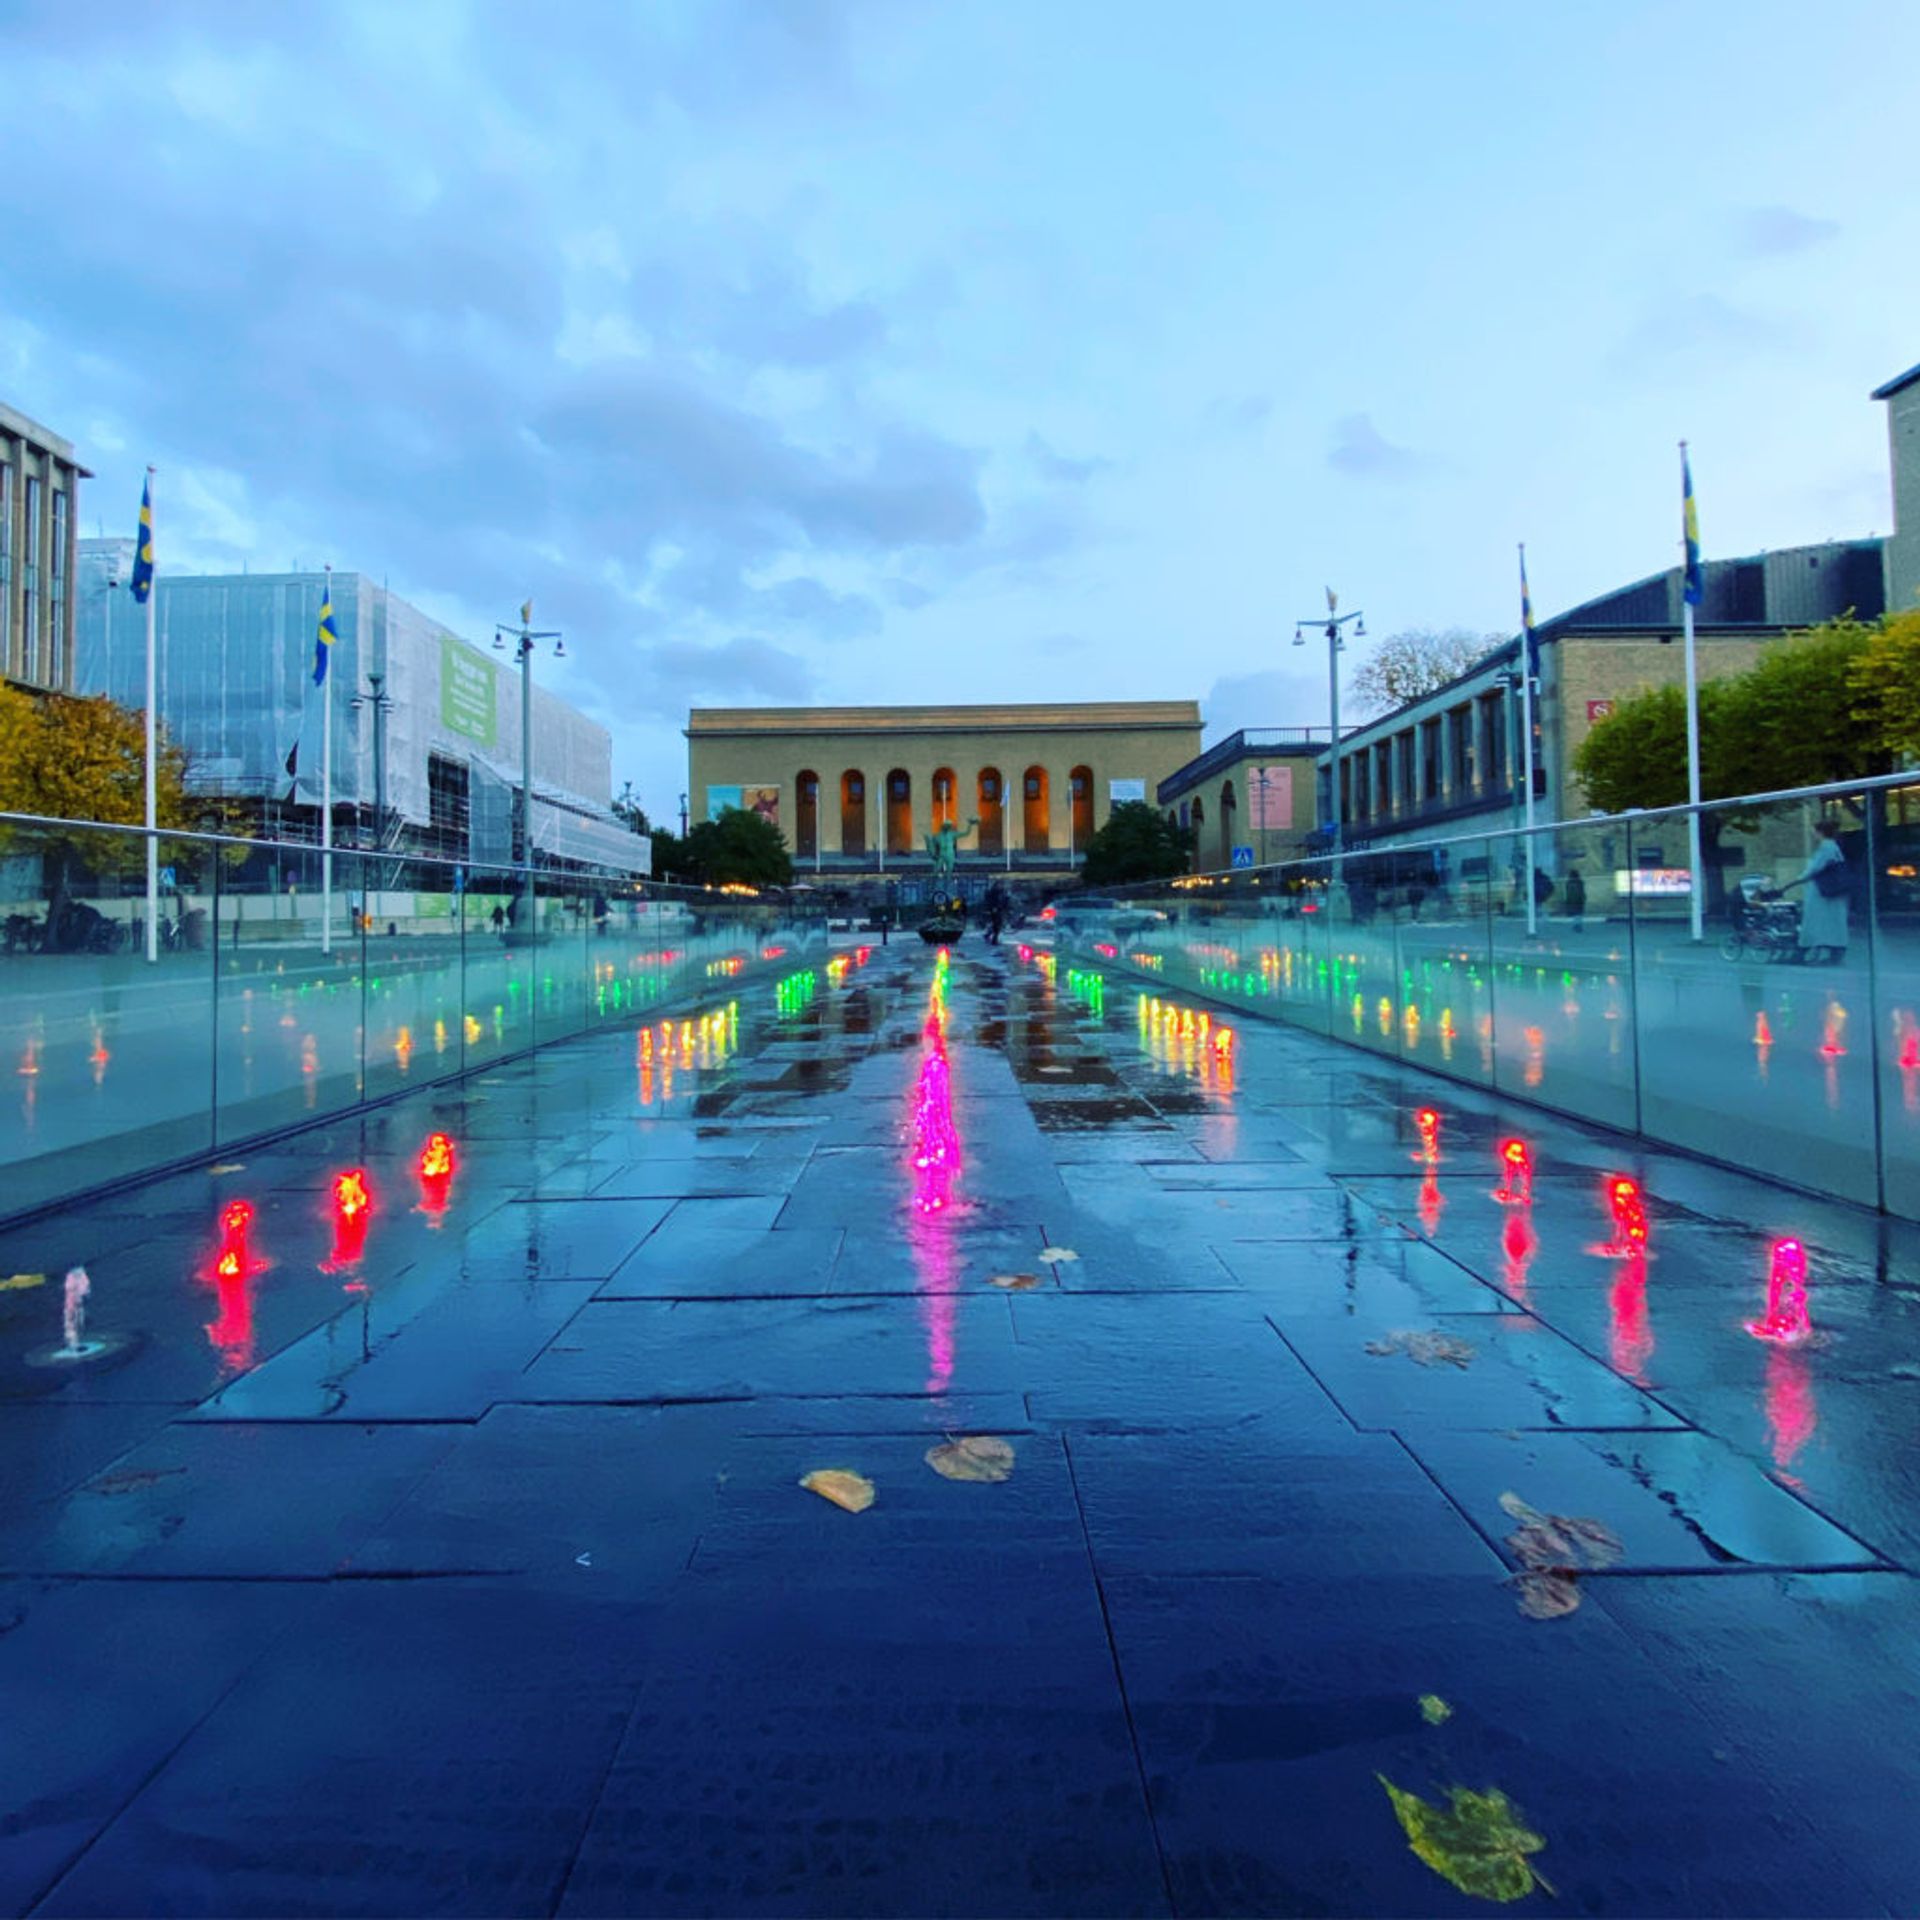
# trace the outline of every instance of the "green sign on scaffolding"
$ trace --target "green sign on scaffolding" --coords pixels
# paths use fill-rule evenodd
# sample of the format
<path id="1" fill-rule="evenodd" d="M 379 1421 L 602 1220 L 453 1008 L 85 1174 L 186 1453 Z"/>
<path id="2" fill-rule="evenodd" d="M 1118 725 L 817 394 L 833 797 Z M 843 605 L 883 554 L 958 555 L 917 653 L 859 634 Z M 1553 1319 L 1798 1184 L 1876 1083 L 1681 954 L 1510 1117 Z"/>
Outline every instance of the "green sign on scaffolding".
<path id="1" fill-rule="evenodd" d="M 496 740 L 496 675 L 493 663 L 449 634 L 441 635 L 440 716 L 444 727 L 489 748 Z"/>

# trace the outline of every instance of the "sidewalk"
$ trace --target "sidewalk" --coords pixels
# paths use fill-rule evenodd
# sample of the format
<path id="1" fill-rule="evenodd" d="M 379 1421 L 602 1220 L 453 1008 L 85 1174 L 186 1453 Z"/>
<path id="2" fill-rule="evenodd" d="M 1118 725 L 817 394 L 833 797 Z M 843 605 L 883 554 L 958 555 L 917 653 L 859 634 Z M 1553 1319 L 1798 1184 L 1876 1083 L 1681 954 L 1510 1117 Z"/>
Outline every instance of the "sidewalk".
<path id="1" fill-rule="evenodd" d="M 1249 1019 L 1228 1046 L 1144 1029 L 1127 976 L 1098 993 L 1055 958 L 968 937 L 952 964 L 943 1049 L 927 1031 L 936 961 L 916 938 L 810 957 L 806 971 L 650 1030 L 603 1033 L 250 1156 L 42 1221 L 0 1243 L 0 1704 L 11 1811 L 0 1819 L 0 1910 L 20 1913 L 1457 1914 L 1488 1911 L 1413 1855 L 1384 1790 L 1502 1789 L 1546 1843 L 1526 1912 L 1859 1915 L 1917 1908 L 1920 1480 L 1911 1439 L 1920 1230 L 1804 1198 Z M 1505 1494 L 1617 1535 L 1621 1557 L 1578 1581 L 1565 1618 L 1522 1617 Z M 1806 1243 L 1818 1346 L 1782 1350 L 1752 1339 L 1775 1236 Z M 88 1333 L 118 1345 L 89 1364 L 28 1364 L 61 1338 L 61 1274 L 79 1260 L 92 1276 Z M 1603 1173 L 1644 1182 L 1652 1257 L 1608 1256 Z M 1011 1443 L 1011 1478 L 975 1484 L 932 1471 L 927 1451 L 968 1434 Z M 363 1166 L 375 1203 L 361 1252 L 328 1204 L 332 1175 Z M 1535 1156 L 1531 1209 L 1497 1203 L 1498 1143 L 1515 1133 Z M 872 1507 L 847 1513 L 797 1483 L 822 1468 L 870 1479 Z M 217 1275 L 218 1217 L 237 1198 L 255 1211 L 237 1275 Z M 415 1171 L 432 1129 L 457 1143 L 450 1190 Z M 1440 1113 L 1438 1162 L 1415 1159 L 1420 1106 Z"/>

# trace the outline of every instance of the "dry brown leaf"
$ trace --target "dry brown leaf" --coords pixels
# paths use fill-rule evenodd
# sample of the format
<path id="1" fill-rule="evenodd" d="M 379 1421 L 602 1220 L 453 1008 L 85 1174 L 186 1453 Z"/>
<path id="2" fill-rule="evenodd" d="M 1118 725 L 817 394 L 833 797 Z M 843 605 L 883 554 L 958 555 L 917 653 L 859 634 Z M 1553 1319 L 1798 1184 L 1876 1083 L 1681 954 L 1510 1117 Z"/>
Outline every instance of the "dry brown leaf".
<path id="1" fill-rule="evenodd" d="M 1014 1467 L 1015 1450 L 1007 1441 L 993 1436 L 965 1436 L 930 1448 L 925 1455 L 926 1463 L 942 1476 L 952 1480 L 983 1483 L 1002 1482 L 1010 1477 Z"/>
<path id="2" fill-rule="evenodd" d="M 875 1484 L 858 1473 L 842 1469 L 825 1469 L 811 1471 L 800 1480 L 799 1485 L 851 1513 L 862 1513 L 873 1504 L 875 1497 Z"/>
<path id="3" fill-rule="evenodd" d="M 1530 1619 L 1547 1620 L 1563 1617 L 1578 1609 L 1581 1599 L 1577 1573 L 1568 1570 L 1530 1570 L 1514 1577 L 1518 1608 L 1522 1615 Z"/>
<path id="4" fill-rule="evenodd" d="M 1382 1339 L 1367 1343 L 1367 1353 L 1381 1356 L 1403 1353 L 1424 1367 L 1445 1363 L 1465 1370 L 1476 1356 L 1476 1349 L 1468 1342 L 1438 1330 L 1417 1330 L 1399 1329 L 1391 1332 Z"/>
<path id="5" fill-rule="evenodd" d="M 1029 1273 L 993 1275 L 990 1283 L 1005 1290 L 1028 1290 L 1042 1285 L 1040 1276 Z"/>
<path id="6" fill-rule="evenodd" d="M 1078 1261 L 1079 1257 L 1076 1251 L 1056 1246 L 1043 1247 L 1038 1257 L 1041 1262 L 1049 1264 Z"/>

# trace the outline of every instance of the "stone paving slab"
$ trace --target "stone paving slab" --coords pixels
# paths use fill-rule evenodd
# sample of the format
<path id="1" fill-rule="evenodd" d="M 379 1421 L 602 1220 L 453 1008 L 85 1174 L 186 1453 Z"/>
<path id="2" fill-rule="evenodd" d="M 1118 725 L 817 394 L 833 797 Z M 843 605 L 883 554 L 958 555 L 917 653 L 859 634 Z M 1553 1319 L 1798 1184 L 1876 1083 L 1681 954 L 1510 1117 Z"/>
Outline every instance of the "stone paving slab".
<path id="1" fill-rule="evenodd" d="M 0 1296 L 0 1437 L 19 1466 L 0 1486 L 0 1742 L 27 1741 L 0 1824 L 0 1910 L 63 1912 L 1465 1913 L 1473 1906 L 1410 1854 L 1375 1774 L 1436 1797 L 1449 1784 L 1504 1787 L 1549 1841 L 1539 1863 L 1571 1913 L 1904 1913 L 1920 1904 L 1905 1812 L 1920 1478 L 1910 1446 L 1916 1233 L 1243 1016 L 1231 1074 L 1153 1044 L 1117 971 L 1104 1019 L 1015 949 L 953 959 L 944 1026 L 957 1160 L 927 1159 L 913 1116 L 929 1095 L 932 955 L 899 945 L 784 1011 L 766 981 L 735 994 L 736 1048 L 645 1076 L 632 1031 L 606 1031 L 0 1237 L 0 1270 L 56 1277 Z M 1503 1551 L 1508 1487 L 1543 1509 L 1601 1518 L 1626 1547 L 1567 1619 L 1522 1618 Z M 1749 1339 L 1768 1240 L 1787 1231 L 1809 1247 L 1819 1341 L 1788 1352 Z M 59 1275 L 77 1248 L 94 1265 L 93 1327 L 129 1336 L 116 1354 L 51 1377 L 24 1357 L 59 1336 Z M 1602 1172 L 1643 1180 L 1655 1235 L 1645 1270 L 1603 1254 Z M 1016 1452 L 1006 1484 L 945 1481 L 926 1450 L 966 1433 L 1004 1435 Z M 378 1201 L 364 1252 L 342 1264 L 328 1201 L 333 1173 L 358 1164 Z M 230 1197 L 255 1205 L 257 1266 L 217 1287 L 213 1222 Z M 1516 1133 L 1537 1153 L 1531 1210 L 1493 1201 L 1498 1141 Z M 419 1191 L 414 1162 L 434 1126 L 459 1139 L 460 1168 L 442 1209 Z M 797 1484 L 826 1465 L 869 1475 L 875 1504 L 849 1515 Z M 1366 1348 L 1424 1330 L 1472 1347 L 1465 1370 Z M 1439 1163 L 1415 1161 L 1421 1105 L 1442 1115 Z"/>
<path id="2" fill-rule="evenodd" d="M 1194 1914 L 1466 1915 L 1490 1910 L 1439 1880 L 1410 1853 L 1378 1777 L 1435 1801 L 1450 1783 L 1504 1790 L 1548 1843 L 1537 1864 L 1556 1888 L 1590 1912 L 1661 1916 L 1867 1914 L 1880 1904 L 1807 1808 L 1803 1781 L 1792 1771 L 1778 1776 L 1718 1732 L 1600 1608 L 1545 1627 L 1518 1621 L 1509 1594 L 1484 1582 L 1411 1576 L 1394 1581 L 1107 1579 L 1104 1592 L 1178 1910 Z M 1416 1702 L 1429 1693 L 1447 1702 L 1453 1717 L 1429 1727 Z M 1537 1895 L 1518 1911 L 1556 1909 Z"/>
<path id="3" fill-rule="evenodd" d="M 1697 1432 L 1491 1434 L 1425 1431 L 1407 1436 L 1411 1451 L 1491 1542 L 1502 1544 L 1515 1525 L 1498 1504 L 1509 1490 L 1540 1511 L 1597 1519 L 1620 1539 L 1624 1571 L 1708 1571 L 1718 1568 L 1859 1568 L 1875 1566 L 1878 1557 L 1718 1440 Z"/>

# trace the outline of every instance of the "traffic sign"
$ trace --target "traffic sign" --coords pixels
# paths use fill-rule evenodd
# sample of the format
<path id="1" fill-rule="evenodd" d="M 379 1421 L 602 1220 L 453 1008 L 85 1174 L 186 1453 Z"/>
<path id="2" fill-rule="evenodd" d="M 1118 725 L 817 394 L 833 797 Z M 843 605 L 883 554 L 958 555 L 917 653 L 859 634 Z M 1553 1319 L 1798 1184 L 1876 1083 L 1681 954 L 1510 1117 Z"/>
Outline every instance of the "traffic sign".
<path id="1" fill-rule="evenodd" d="M 169 889 L 175 889 L 177 885 L 175 874 L 175 868 L 171 865 L 167 865 L 160 868 L 158 878 L 158 886 Z"/>
<path id="2" fill-rule="evenodd" d="M 1252 846 L 1235 845 L 1231 850 L 1231 864 L 1234 869 L 1252 868 L 1254 864 L 1254 850 Z"/>

